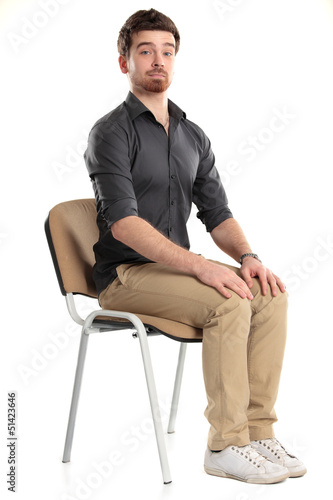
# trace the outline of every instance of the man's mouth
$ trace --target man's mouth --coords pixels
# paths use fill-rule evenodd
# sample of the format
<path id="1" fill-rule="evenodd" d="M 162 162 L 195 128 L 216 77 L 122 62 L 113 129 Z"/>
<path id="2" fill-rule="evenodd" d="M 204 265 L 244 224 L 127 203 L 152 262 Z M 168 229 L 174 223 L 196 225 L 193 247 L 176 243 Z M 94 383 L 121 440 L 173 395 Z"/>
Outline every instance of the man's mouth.
<path id="1" fill-rule="evenodd" d="M 154 77 L 164 77 L 166 76 L 165 73 L 160 73 L 154 72 L 156 73 L 148 73 L 149 76 Z"/>

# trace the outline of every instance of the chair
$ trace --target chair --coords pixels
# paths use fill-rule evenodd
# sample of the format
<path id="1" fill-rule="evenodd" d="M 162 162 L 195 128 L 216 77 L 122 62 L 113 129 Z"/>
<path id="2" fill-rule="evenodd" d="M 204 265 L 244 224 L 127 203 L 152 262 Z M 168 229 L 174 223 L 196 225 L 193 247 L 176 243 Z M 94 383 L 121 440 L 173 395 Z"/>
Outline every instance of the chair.
<path id="1" fill-rule="evenodd" d="M 83 199 L 60 203 L 51 209 L 45 223 L 45 230 L 48 243 L 61 291 L 65 297 L 68 310 L 73 320 L 82 326 L 82 330 L 75 377 L 63 457 L 63 463 L 69 462 L 70 458 L 80 390 L 89 335 L 93 333 L 130 329 L 134 330 L 133 336 L 139 338 L 157 444 L 164 484 L 172 482 L 169 468 L 159 407 L 147 336 L 161 334 L 180 342 L 180 347 L 168 427 L 168 434 L 174 431 L 187 343 L 202 341 L 202 330 L 194 328 L 178 322 L 152 316 L 133 314 L 129 312 L 97 309 L 91 313 L 84 319 L 78 314 L 75 303 L 74 296 L 79 294 L 93 298 L 98 298 L 92 276 L 92 268 L 95 261 L 93 250 L 93 245 L 98 239 L 98 228 L 96 222 L 96 204 L 94 199 Z"/>

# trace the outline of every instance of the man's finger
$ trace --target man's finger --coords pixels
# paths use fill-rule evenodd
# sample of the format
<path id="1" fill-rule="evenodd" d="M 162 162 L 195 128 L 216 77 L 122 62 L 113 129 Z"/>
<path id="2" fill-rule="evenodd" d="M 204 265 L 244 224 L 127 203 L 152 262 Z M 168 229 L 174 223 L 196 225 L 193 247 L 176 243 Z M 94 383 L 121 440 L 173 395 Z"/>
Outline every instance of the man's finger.
<path id="1" fill-rule="evenodd" d="M 221 294 L 227 298 L 231 298 L 231 294 L 230 293 L 225 287 L 221 285 L 217 285 L 216 288 Z"/>
<path id="2" fill-rule="evenodd" d="M 233 290 L 239 295 L 243 298 L 248 297 L 251 301 L 253 298 L 253 296 L 245 281 L 237 276 L 237 280 L 230 283 L 230 287 L 228 283 L 227 287 L 228 286 L 229 287 Z"/>
<path id="3" fill-rule="evenodd" d="M 259 279 L 263 295 L 266 295 L 267 293 L 267 274 L 265 270 L 266 269 L 261 269 L 257 274 L 257 275 Z"/>
<path id="4" fill-rule="evenodd" d="M 282 282 L 280 278 L 273 273 L 272 273 L 281 292 L 285 292 L 286 291 L 286 287 L 284 283 Z"/>
<path id="5" fill-rule="evenodd" d="M 230 281 L 223 286 L 222 284 L 217 284 L 216 288 L 221 294 L 227 298 L 231 297 L 229 290 L 231 290 L 238 294 L 241 298 L 247 298 L 251 300 L 253 299 L 253 296 L 249 290 L 245 290 L 236 283 L 232 281 Z M 246 287 L 245 283 L 244 284 Z"/>
<path id="6" fill-rule="evenodd" d="M 267 279 L 270 286 L 271 287 L 272 295 L 275 296 L 278 294 L 278 290 L 276 280 L 270 270 L 268 273 Z"/>
<path id="7" fill-rule="evenodd" d="M 253 286 L 253 282 L 250 276 L 250 273 L 248 269 L 246 269 L 242 271 L 242 275 L 244 280 L 249 288 L 251 288 Z"/>

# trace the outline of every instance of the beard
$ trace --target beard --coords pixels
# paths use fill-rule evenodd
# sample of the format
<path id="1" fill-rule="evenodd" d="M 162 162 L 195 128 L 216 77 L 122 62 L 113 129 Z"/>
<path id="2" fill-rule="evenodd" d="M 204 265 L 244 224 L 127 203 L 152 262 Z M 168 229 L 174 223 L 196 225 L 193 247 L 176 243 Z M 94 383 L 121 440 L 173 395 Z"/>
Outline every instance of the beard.
<path id="1" fill-rule="evenodd" d="M 134 78 L 134 85 L 140 87 L 146 91 L 156 93 L 160 93 L 165 91 L 170 87 L 171 82 L 167 73 L 163 71 L 158 72 L 166 76 L 163 78 L 159 78 L 153 79 L 148 76 L 142 78 L 138 77 Z"/>

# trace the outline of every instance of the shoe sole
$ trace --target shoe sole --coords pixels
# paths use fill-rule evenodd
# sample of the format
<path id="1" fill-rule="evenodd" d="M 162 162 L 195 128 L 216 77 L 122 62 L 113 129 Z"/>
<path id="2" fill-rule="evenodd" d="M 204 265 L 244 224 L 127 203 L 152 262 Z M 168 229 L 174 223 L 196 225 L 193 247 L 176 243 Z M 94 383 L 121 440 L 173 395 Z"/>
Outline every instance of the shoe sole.
<path id="1" fill-rule="evenodd" d="M 304 469 L 300 471 L 294 473 L 290 472 L 290 477 L 292 478 L 301 477 L 306 474 L 307 470 L 308 469 Z"/>
<path id="2" fill-rule="evenodd" d="M 237 480 L 244 482 L 255 484 L 272 484 L 280 482 L 290 477 L 290 474 L 288 473 L 283 474 L 283 475 L 272 478 L 256 478 L 246 479 L 233 475 L 227 473 L 219 469 L 213 469 L 208 467 L 204 465 L 204 469 L 206 473 L 212 475 L 220 477 L 229 478 Z"/>

